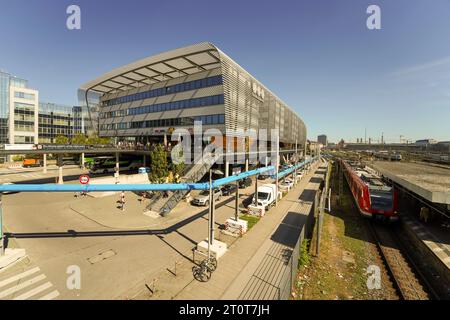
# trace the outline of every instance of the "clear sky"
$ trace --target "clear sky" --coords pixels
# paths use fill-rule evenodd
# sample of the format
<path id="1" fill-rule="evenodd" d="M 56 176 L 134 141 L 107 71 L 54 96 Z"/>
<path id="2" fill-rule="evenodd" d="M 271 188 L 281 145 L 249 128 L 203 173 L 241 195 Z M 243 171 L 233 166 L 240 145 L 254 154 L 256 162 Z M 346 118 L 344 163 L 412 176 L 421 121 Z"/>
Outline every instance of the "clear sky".
<path id="1" fill-rule="evenodd" d="M 439 140 L 450 140 L 450 0 L 306 0 L 302 1 L 232 0 L 223 1 L 209 0 L 130 0 L 124 1 L 40 0 L 0 0 L 0 68 L 30 81 L 30 86 L 40 90 L 40 101 L 77 105 L 77 90 L 80 85 L 114 68 L 157 53 L 206 40 L 214 43 L 298 112 L 307 125 L 309 138 L 316 139 L 318 134 L 325 133 L 333 141 L 343 138 L 347 141 L 356 141 L 357 137 L 364 138 L 365 127 L 369 138 L 379 140 L 383 131 L 386 141 L 398 142 L 401 134 L 409 139 L 432 138 Z M 67 30 L 66 25 L 66 9 L 71 3 L 81 6 L 81 30 Z M 381 30 L 370 30 L 366 28 L 367 8 L 371 3 L 381 7 Z"/>

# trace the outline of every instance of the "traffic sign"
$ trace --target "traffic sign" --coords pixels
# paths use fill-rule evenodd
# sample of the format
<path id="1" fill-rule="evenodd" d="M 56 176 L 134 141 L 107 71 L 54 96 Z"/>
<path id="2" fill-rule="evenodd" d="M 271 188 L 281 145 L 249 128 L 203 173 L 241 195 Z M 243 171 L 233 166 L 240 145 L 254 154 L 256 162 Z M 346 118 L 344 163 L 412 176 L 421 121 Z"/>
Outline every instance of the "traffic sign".
<path id="1" fill-rule="evenodd" d="M 88 184 L 90 180 L 89 176 L 87 175 L 81 175 L 79 178 L 79 182 L 82 184 Z"/>

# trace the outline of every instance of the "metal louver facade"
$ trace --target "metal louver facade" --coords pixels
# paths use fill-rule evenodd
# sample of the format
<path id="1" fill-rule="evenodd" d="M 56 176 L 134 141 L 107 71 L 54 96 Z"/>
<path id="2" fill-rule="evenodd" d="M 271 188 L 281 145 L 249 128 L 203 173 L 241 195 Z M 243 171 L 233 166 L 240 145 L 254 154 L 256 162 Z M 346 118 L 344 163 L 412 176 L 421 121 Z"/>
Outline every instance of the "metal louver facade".
<path id="1" fill-rule="evenodd" d="M 213 123 L 203 123 L 204 129 L 211 127 L 226 130 L 268 129 L 269 134 L 271 129 L 279 129 L 281 142 L 285 144 L 298 144 L 304 146 L 306 142 L 306 127 L 300 117 L 280 99 L 218 48 L 210 43 L 204 42 L 155 55 L 116 69 L 84 85 L 80 89 L 86 92 L 93 91 L 101 94 L 99 123 L 101 136 L 138 137 L 165 134 L 167 127 L 188 127 L 192 124 L 173 120 L 178 118 L 191 120 L 210 116 Z M 222 76 L 221 83 L 212 85 L 193 88 L 189 87 L 189 83 L 215 76 Z M 202 105 L 202 97 L 207 101 L 213 101 L 211 97 L 219 96 L 223 97 L 219 104 Z M 148 97 L 144 93 L 157 90 L 164 90 L 160 95 Z M 184 85 L 183 90 L 171 92 L 175 85 Z M 199 105 L 188 105 L 192 100 L 199 101 Z M 146 124 L 150 123 L 153 127 L 140 127 L 140 123 Z M 224 121 L 214 121 L 223 117 Z M 152 124 L 162 124 L 156 128 Z M 183 105 L 178 108 L 178 102 Z M 149 107 L 146 113 L 145 105 Z"/>

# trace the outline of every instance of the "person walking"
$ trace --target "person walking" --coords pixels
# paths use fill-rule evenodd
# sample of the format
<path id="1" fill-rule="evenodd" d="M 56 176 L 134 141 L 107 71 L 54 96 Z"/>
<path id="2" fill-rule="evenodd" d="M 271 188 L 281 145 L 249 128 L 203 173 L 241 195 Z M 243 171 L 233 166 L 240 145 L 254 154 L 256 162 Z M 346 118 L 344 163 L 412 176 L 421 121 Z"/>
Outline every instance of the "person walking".
<path id="1" fill-rule="evenodd" d="M 125 192 L 123 191 L 121 191 L 120 196 L 120 200 L 121 210 L 124 211 L 125 201 Z"/>

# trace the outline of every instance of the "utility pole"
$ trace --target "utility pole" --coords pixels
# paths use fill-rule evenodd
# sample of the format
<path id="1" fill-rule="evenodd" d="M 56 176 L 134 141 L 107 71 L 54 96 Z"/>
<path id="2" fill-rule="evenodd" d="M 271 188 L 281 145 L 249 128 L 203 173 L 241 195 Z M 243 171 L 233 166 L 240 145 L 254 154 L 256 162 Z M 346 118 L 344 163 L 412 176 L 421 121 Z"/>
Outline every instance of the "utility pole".
<path id="1" fill-rule="evenodd" d="M 212 211 L 213 206 L 213 202 L 214 196 L 213 198 L 212 179 L 212 169 L 209 170 L 210 175 L 209 180 L 209 196 L 210 202 L 209 200 L 209 204 L 208 231 L 208 260 L 210 259 L 211 255 L 211 249 L 213 233 Z"/>

